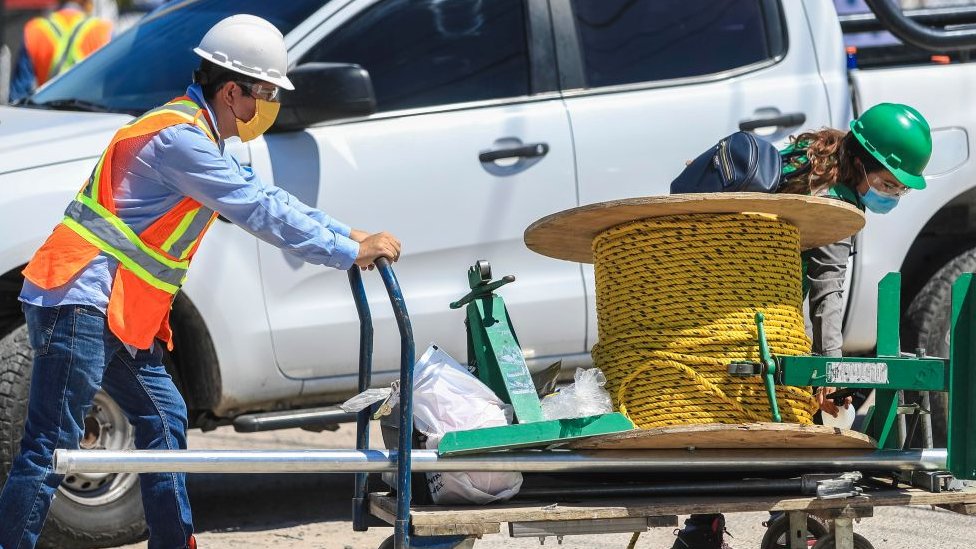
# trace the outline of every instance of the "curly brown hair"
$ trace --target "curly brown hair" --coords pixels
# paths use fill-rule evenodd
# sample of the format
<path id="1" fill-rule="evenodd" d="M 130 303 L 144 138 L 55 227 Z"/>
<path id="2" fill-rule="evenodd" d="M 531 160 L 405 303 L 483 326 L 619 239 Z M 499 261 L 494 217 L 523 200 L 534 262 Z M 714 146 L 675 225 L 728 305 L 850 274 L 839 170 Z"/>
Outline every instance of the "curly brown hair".
<path id="1" fill-rule="evenodd" d="M 819 195 L 839 184 L 844 184 L 854 190 L 864 175 L 855 160 L 859 160 L 866 174 L 885 169 L 857 140 L 852 133 L 830 128 L 823 128 L 816 131 L 809 131 L 790 137 L 790 143 L 798 150 L 804 150 L 809 163 L 787 178 L 778 192 L 782 193 Z"/>

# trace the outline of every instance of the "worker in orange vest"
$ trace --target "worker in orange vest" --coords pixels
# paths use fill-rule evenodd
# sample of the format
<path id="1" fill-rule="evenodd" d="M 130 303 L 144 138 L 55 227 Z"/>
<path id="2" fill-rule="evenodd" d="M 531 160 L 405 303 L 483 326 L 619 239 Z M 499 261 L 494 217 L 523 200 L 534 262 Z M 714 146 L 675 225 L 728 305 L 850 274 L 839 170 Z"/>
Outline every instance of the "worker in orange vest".
<path id="1" fill-rule="evenodd" d="M 340 269 L 369 268 L 379 256 L 397 261 L 401 244 L 393 235 L 356 230 L 261 179 L 228 152 L 224 140 L 235 136 L 246 142 L 257 138 L 272 126 L 278 113 L 280 89 L 295 89 L 287 74 L 287 52 L 282 34 L 270 22 L 251 15 L 234 15 L 215 24 L 193 51 L 203 59 L 185 94 L 140 116 L 119 129 L 55 229 L 24 269 L 25 281 L 20 296 L 34 355 L 28 413 L 21 445 L 0 496 L 0 548 L 34 548 L 62 477 L 53 471 L 53 455 L 55 448 L 77 448 L 85 429 L 85 416 L 100 387 L 122 408 L 134 428 L 137 449 L 172 450 L 187 448 L 188 409 L 162 361 L 166 347 L 173 348 L 168 314 L 206 231 L 220 215 L 259 238 L 308 263 Z M 190 504 L 183 474 L 142 474 L 140 478 L 150 549 L 195 549 Z"/>
<path id="2" fill-rule="evenodd" d="M 110 41 L 113 24 L 107 20 L 91 16 L 92 0 L 77 1 L 62 1 L 58 10 L 46 16 L 32 19 L 25 25 L 23 44 L 12 75 L 10 90 L 10 101 L 16 101 L 27 96 L 50 79 L 62 73 Z"/>

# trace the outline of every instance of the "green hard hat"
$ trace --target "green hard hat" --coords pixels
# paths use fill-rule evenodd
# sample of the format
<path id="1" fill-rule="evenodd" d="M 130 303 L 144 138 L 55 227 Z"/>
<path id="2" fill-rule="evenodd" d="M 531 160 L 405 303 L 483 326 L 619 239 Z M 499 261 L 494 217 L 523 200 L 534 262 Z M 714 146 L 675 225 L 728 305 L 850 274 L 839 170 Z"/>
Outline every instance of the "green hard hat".
<path id="1" fill-rule="evenodd" d="M 912 189 L 925 189 L 926 183 L 922 173 L 932 154 L 932 141 L 929 124 L 917 110 L 907 105 L 891 103 L 881 103 L 870 108 L 849 125 L 853 134 L 866 150 L 895 176 L 899 182 Z"/>

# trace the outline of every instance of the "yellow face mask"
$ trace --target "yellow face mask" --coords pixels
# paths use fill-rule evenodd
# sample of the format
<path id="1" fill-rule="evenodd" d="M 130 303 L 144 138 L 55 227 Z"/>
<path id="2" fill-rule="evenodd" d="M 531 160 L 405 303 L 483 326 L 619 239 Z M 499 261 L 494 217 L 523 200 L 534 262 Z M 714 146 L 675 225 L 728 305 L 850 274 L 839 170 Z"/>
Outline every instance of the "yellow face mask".
<path id="1" fill-rule="evenodd" d="M 279 111 L 280 103 L 260 99 L 256 99 L 256 108 L 254 117 L 245 123 L 237 118 L 236 123 L 240 139 L 245 142 L 255 139 L 267 131 L 273 124 Z"/>

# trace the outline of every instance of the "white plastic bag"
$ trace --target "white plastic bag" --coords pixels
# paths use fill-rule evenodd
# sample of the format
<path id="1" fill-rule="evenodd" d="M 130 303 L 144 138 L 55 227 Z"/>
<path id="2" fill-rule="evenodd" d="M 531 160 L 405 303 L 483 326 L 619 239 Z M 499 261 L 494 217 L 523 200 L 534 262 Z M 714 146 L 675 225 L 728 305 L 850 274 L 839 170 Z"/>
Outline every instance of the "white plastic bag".
<path id="1" fill-rule="evenodd" d="M 415 366 L 413 403 L 415 428 L 427 436 L 426 449 L 436 449 L 446 432 L 507 425 L 512 421 L 511 407 L 503 403 L 492 391 L 445 352 L 431 345 Z M 483 504 L 509 499 L 518 493 L 522 483 L 522 474 L 515 472 L 472 472 L 468 473 L 427 473 L 427 481 L 435 503 L 442 504 L 468 503 Z"/>
<path id="2" fill-rule="evenodd" d="M 358 394 L 344 402 L 340 404 L 340 408 L 347 412 L 353 413 L 358 412 L 370 406 L 375 403 L 389 398 L 391 394 L 391 388 L 370 388 L 363 392 Z"/>
<path id="3" fill-rule="evenodd" d="M 370 388 L 352 397 L 340 405 L 340 408 L 347 412 L 359 412 L 364 409 L 371 406 L 377 402 L 383 401 L 373 415 L 373 419 L 379 419 L 390 414 L 398 404 L 400 395 L 399 386 L 399 380 L 394 380 L 389 388 Z"/>
<path id="4" fill-rule="evenodd" d="M 546 420 L 575 418 L 609 413 L 613 411 L 611 399 L 609 394 L 604 387 L 607 381 L 605 376 L 601 370 L 597 368 L 584 369 L 579 367 L 574 374 L 575 382 L 544 398 L 541 403 L 543 416 Z"/>

